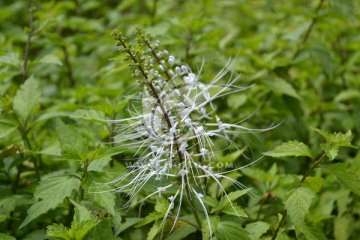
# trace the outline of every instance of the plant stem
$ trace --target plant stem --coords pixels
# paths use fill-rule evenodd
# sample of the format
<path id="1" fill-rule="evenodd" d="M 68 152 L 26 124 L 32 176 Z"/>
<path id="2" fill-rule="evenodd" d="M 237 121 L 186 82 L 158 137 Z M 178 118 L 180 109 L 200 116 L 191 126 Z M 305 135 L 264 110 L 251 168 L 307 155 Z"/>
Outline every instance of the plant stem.
<path id="1" fill-rule="evenodd" d="M 280 229 L 285 222 L 287 214 L 286 210 L 283 214 L 279 224 L 274 233 L 271 239 L 271 240 L 275 240 L 277 236 Z"/>
<path id="2" fill-rule="evenodd" d="M 193 204 L 191 197 L 191 195 L 190 188 L 188 184 L 186 184 L 186 193 L 187 199 L 193 214 L 197 223 L 198 227 L 198 228 L 196 229 L 201 230 L 201 222 L 199 216 L 197 212 L 197 210 Z M 184 181 L 188 181 L 188 176 L 186 174 L 186 177 L 187 179 Z"/>
<path id="3" fill-rule="evenodd" d="M 33 25 L 33 18 L 34 6 L 34 2 L 31 0 L 30 1 L 29 5 L 30 5 L 29 9 L 30 13 L 29 22 L 29 32 L 27 38 L 24 54 L 23 65 L 22 72 L 24 82 L 27 78 L 28 74 L 28 62 L 30 46 L 32 37 L 34 32 Z"/>
<path id="4" fill-rule="evenodd" d="M 314 26 L 318 19 L 318 16 L 317 16 L 313 18 L 307 30 L 303 36 L 302 40 L 298 46 L 292 58 L 293 59 L 295 59 L 300 53 L 304 44 L 306 43 Z M 315 14 L 317 15 L 321 8 L 324 2 L 324 0 L 320 0 L 318 5 L 317 6 L 315 10 Z"/>
<path id="5" fill-rule="evenodd" d="M 64 62 L 66 70 L 66 73 L 68 77 L 70 87 L 74 87 L 76 82 L 73 76 L 73 73 L 71 64 L 69 60 L 69 55 L 67 49 L 68 48 L 64 45 L 61 46 L 61 47 L 63 51 L 64 58 Z"/>
<path id="6" fill-rule="evenodd" d="M 315 161 L 313 165 L 306 173 L 302 178 L 300 182 L 300 183 L 304 182 L 304 181 L 312 172 L 325 158 L 326 154 L 324 153 L 319 159 Z"/>

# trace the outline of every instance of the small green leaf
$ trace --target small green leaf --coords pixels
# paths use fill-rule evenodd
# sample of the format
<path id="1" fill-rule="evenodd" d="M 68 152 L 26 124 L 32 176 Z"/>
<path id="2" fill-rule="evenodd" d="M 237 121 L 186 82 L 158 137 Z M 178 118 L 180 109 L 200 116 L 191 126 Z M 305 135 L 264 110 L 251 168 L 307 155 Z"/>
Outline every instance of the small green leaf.
<path id="1" fill-rule="evenodd" d="M 148 233 L 148 235 L 147 240 L 151 240 L 155 239 L 156 235 L 157 236 L 161 229 L 161 222 L 155 222 Z"/>
<path id="2" fill-rule="evenodd" d="M 265 222 L 259 221 L 251 223 L 250 223 L 246 225 L 245 229 L 248 233 L 249 232 L 251 240 L 259 240 L 263 234 L 265 234 L 270 228 L 270 224 Z"/>
<path id="3" fill-rule="evenodd" d="M 45 56 L 40 59 L 39 62 L 43 63 L 54 64 L 58 65 L 63 66 L 63 64 L 56 56 L 52 54 L 49 54 Z"/>
<path id="4" fill-rule="evenodd" d="M 344 134 L 345 133 L 338 132 L 330 133 L 326 131 L 319 129 L 314 128 L 314 130 L 324 137 L 327 142 L 331 144 L 334 144 L 340 147 L 345 147 L 358 148 L 358 147 L 351 144 L 350 142 L 352 139 L 352 134 L 350 130 Z"/>
<path id="5" fill-rule="evenodd" d="M 70 196 L 74 190 L 79 188 L 81 182 L 79 178 L 72 176 L 64 175 L 66 176 L 61 176 L 51 177 L 45 180 L 41 181 L 36 190 L 34 194 L 34 200 L 41 200 L 35 203 L 28 209 L 27 214 L 28 214 L 22 223 L 19 228 L 23 227 L 42 214 L 46 213 L 48 211 L 57 207 L 61 203 L 62 203 L 65 198 Z"/>
<path id="6" fill-rule="evenodd" d="M 157 198 L 155 206 L 155 211 L 159 212 L 164 213 L 166 212 L 169 206 L 169 201 L 166 199 L 162 197 L 158 198 Z"/>
<path id="7" fill-rule="evenodd" d="M 307 177 L 303 183 L 301 183 L 301 186 L 304 187 L 311 189 L 313 192 L 315 194 L 320 191 L 321 188 L 324 183 L 324 179 L 320 177 L 314 176 L 316 177 Z"/>
<path id="8" fill-rule="evenodd" d="M 153 212 L 149 214 L 142 220 L 138 224 L 137 223 L 135 227 L 140 227 L 149 223 L 156 221 L 160 218 L 164 217 L 164 213 L 158 212 Z"/>
<path id="9" fill-rule="evenodd" d="M 284 203 L 291 221 L 295 226 L 299 226 L 303 224 L 305 219 L 305 217 L 309 210 L 312 201 L 315 196 L 313 192 L 309 189 L 304 187 L 300 187 L 293 190 L 289 192 L 288 192 Z"/>
<path id="10" fill-rule="evenodd" d="M 102 208 L 114 216 L 115 214 L 115 195 L 111 185 L 107 184 L 109 180 L 107 176 L 103 173 L 93 172 L 88 172 L 87 176 L 84 180 L 82 185 L 84 190 L 86 194 L 89 198 L 95 202 Z"/>
<path id="11" fill-rule="evenodd" d="M 92 160 L 88 166 L 87 170 L 90 171 L 96 171 L 100 172 L 108 165 L 111 160 L 111 158 L 110 156 L 100 159 Z"/>
<path id="12" fill-rule="evenodd" d="M 80 222 L 74 221 L 73 222 L 71 228 L 72 234 L 73 232 L 73 238 L 71 239 L 79 240 L 83 240 L 87 233 L 99 223 L 99 222 L 96 218 L 92 218 Z"/>
<path id="13" fill-rule="evenodd" d="M 222 210 L 222 212 L 227 214 L 240 217 L 247 218 L 248 216 L 245 211 L 244 211 L 242 207 L 238 206 L 236 203 L 232 203 L 232 205 L 228 204 L 230 205 L 225 206 Z"/>
<path id="14" fill-rule="evenodd" d="M 72 240 L 72 237 L 69 232 L 67 228 L 62 224 L 53 224 L 47 227 L 47 235 L 50 237 L 54 237 L 59 238 L 65 240 Z"/>
<path id="15" fill-rule="evenodd" d="M 221 221 L 217 226 L 216 230 L 215 235 L 218 240 L 250 240 L 250 238 L 248 232 L 243 229 L 239 223 L 230 221 Z"/>
<path id="16" fill-rule="evenodd" d="M 275 78 L 268 79 L 263 81 L 265 85 L 269 87 L 272 91 L 290 96 L 300 100 L 301 98 L 298 94 L 297 92 L 292 85 L 282 78 L 274 77 Z"/>
<path id="17" fill-rule="evenodd" d="M 246 213 L 245 213 L 241 207 L 237 206 L 234 202 L 235 200 L 244 195 L 252 189 L 250 188 L 246 189 L 240 190 L 235 191 L 223 196 L 219 204 L 212 209 L 211 212 L 212 213 L 216 212 L 214 211 L 224 210 L 233 215 L 243 216 L 247 217 Z M 236 214 L 237 212 L 237 210 L 239 210 L 238 214 Z M 235 207 L 236 205 L 236 209 Z"/>
<path id="18" fill-rule="evenodd" d="M 80 222 L 88 220 L 92 218 L 92 215 L 90 211 L 85 207 L 81 205 L 70 199 L 70 201 L 75 207 L 74 222 Z"/>
<path id="19" fill-rule="evenodd" d="M 360 196 L 360 181 L 356 174 L 349 171 L 347 169 L 346 163 L 337 163 L 326 166 L 327 170 L 328 169 L 337 177 L 338 181 L 342 184 L 348 189 L 359 196 Z"/>
<path id="20" fill-rule="evenodd" d="M 211 207 L 214 207 L 218 205 L 219 203 L 216 199 L 210 196 L 206 196 L 202 198 L 202 201 L 207 205 Z"/>
<path id="21" fill-rule="evenodd" d="M 30 78 L 26 80 L 17 91 L 13 101 L 13 108 L 17 115 L 19 116 L 23 123 L 25 123 L 30 114 L 33 110 L 34 108 L 37 104 L 41 95 L 39 89 L 39 83 L 34 77 L 30 77 Z"/>
<path id="22" fill-rule="evenodd" d="M 352 136 L 350 129 L 346 134 L 345 134 L 337 132 L 333 133 L 329 133 L 326 131 L 319 129 L 314 128 L 314 130 L 324 137 L 326 141 L 326 143 L 324 144 L 320 144 L 321 147 L 330 160 L 334 160 L 336 157 L 338 153 L 339 149 L 339 147 L 345 147 L 358 148 L 350 143 Z"/>
<path id="23" fill-rule="evenodd" d="M 56 129 L 58 137 L 62 151 L 63 154 L 69 154 L 73 156 L 73 157 L 77 157 L 78 160 L 82 159 L 85 154 L 86 149 L 84 141 L 80 133 L 75 129 L 71 127 L 66 125 L 59 119 L 56 122 Z"/>
<path id="24" fill-rule="evenodd" d="M 263 154 L 265 155 L 273 157 L 285 157 L 296 156 L 294 157 L 302 156 L 306 156 L 312 158 L 314 158 L 313 157 L 308 146 L 305 144 L 301 142 L 299 142 L 295 140 L 296 141 L 290 141 L 280 144 L 282 145 L 277 146 L 270 151 Z"/>

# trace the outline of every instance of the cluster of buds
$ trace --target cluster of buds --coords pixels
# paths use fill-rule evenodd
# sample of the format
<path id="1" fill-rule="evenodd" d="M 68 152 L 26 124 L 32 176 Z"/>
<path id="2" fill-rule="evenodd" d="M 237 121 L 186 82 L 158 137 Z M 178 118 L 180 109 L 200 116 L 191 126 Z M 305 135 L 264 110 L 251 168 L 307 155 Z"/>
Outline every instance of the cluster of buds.
<path id="1" fill-rule="evenodd" d="M 163 220 L 164 222 L 169 214 L 173 214 L 174 226 L 179 216 L 184 198 L 192 209 L 199 226 L 201 221 L 197 213 L 202 212 L 210 225 L 207 209 L 202 199 L 207 193 L 207 181 L 214 181 L 227 197 L 225 190 L 220 182 L 223 177 L 231 181 L 237 186 L 243 187 L 239 182 L 226 176 L 227 173 L 241 169 L 236 168 L 223 172 L 216 172 L 210 165 L 215 159 L 213 139 L 220 138 L 237 147 L 231 137 L 242 132 L 255 132 L 264 131 L 264 129 L 250 129 L 240 125 L 224 123 L 215 113 L 214 99 L 246 89 L 235 85 L 239 77 L 230 73 L 232 61 L 207 84 L 201 82 L 199 78 L 201 71 L 197 74 L 193 73 L 188 65 L 183 64 L 166 50 L 159 50 L 160 42 L 151 43 L 149 35 L 139 29 L 136 34 L 137 38 L 138 48 L 134 48 L 121 33 L 114 31 L 113 36 L 128 60 L 133 71 L 133 76 L 142 88 L 140 92 L 142 110 L 132 112 L 133 117 L 118 120 L 120 135 L 117 140 L 122 146 L 135 147 L 137 158 L 136 162 L 128 168 L 128 172 L 114 181 L 117 185 L 117 191 L 126 192 L 130 197 L 128 205 L 136 203 L 135 198 L 148 182 L 156 182 L 158 189 L 140 200 L 142 201 L 157 195 L 165 196 L 169 202 L 169 207 Z M 229 75 L 229 80 L 221 85 L 219 81 Z M 194 202 L 199 202 L 202 209 L 195 209 Z"/>

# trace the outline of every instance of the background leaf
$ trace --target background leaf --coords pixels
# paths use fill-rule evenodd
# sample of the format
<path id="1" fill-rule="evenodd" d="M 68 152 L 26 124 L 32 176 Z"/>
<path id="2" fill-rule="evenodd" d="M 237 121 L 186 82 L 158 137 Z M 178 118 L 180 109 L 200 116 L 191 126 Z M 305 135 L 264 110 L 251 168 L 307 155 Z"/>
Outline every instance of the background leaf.
<path id="1" fill-rule="evenodd" d="M 313 157 L 308 146 L 305 144 L 301 142 L 294 140 L 296 141 L 289 141 L 281 144 L 281 145 L 274 147 L 271 151 L 264 153 L 265 155 L 273 157 L 284 157 L 297 156 L 295 157 L 302 156 L 306 156 L 312 158 L 314 158 Z"/>
<path id="2" fill-rule="evenodd" d="M 38 103 L 41 94 L 39 90 L 39 85 L 38 80 L 37 80 L 32 76 L 24 82 L 21 86 L 19 90 L 17 91 L 13 101 L 13 106 L 14 110 L 23 122 L 25 122 L 34 108 Z"/>

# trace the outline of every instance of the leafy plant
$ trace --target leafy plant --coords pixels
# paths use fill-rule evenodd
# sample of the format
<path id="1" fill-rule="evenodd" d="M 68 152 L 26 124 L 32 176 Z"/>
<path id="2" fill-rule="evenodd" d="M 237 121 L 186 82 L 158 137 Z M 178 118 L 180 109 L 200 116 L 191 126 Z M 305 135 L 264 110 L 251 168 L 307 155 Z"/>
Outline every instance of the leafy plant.
<path id="1" fill-rule="evenodd" d="M 231 239 L 356 239 L 360 232 L 358 223 L 360 185 L 359 144 L 359 49 L 359 2 L 351 0 L 283 1 L 258 0 L 254 1 L 164 1 L 158 0 L 90 1 L 0 1 L 0 239 L 130 239 Z"/>

